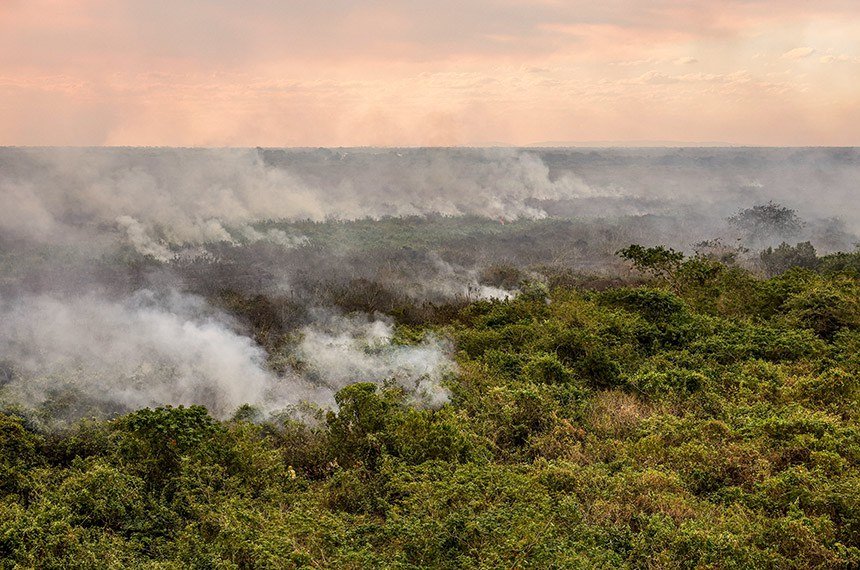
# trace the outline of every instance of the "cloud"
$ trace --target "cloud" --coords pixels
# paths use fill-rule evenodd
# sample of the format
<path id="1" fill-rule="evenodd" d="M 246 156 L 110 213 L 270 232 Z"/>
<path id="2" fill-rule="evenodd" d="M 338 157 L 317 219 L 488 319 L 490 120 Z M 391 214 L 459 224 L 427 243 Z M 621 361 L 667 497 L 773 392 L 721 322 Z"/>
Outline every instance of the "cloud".
<path id="1" fill-rule="evenodd" d="M 618 98 L 606 97 L 602 85 L 620 80 L 629 65 L 668 76 L 673 66 L 689 66 L 708 74 L 725 74 L 727 68 L 743 64 L 759 78 L 770 72 L 768 58 L 752 60 L 750 54 L 795 41 L 801 25 L 811 46 L 837 46 L 851 54 L 860 34 L 857 2 L 844 0 L 800 1 L 619 0 L 613 3 L 482 0 L 468 2 L 412 0 L 396 3 L 335 1 L 316 3 L 222 0 L 190 0 L 178 3 L 89 0 L 78 2 L 31 0 L 0 11 L 0 108 L 9 119 L 0 122 L 0 145 L 289 146 L 476 144 L 489 140 L 520 145 L 533 140 L 601 140 L 626 138 L 627 110 L 667 102 L 660 118 L 667 122 L 682 114 L 687 139 L 726 138 L 722 125 L 732 124 L 739 142 L 783 144 L 842 142 L 852 136 L 850 126 L 834 118 L 834 109 L 852 105 L 860 89 L 822 71 L 807 84 L 796 76 L 790 98 L 764 101 L 751 93 L 708 130 L 698 116 L 706 91 L 692 91 L 687 83 L 668 90 L 665 77 L 651 76 L 652 90 L 631 91 Z M 807 126 L 816 140 L 775 140 L 770 129 L 751 126 L 743 115 L 750 106 L 781 108 Z M 528 79 L 530 67 L 546 69 L 543 84 Z M 808 47 L 789 50 L 787 58 L 800 58 Z M 830 82 L 842 85 L 837 93 L 825 88 Z M 662 137 L 657 126 L 645 137 Z M 702 62 L 688 54 L 709 54 Z"/>
<path id="2" fill-rule="evenodd" d="M 852 56 L 845 54 L 828 54 L 820 57 L 819 61 L 826 64 L 835 63 L 860 63 L 860 57 Z"/>
<path id="3" fill-rule="evenodd" d="M 783 53 L 781 57 L 784 59 L 795 60 L 804 59 L 815 53 L 816 49 L 806 46 L 808 47 L 798 47 L 790 50 Z"/>
<path id="4" fill-rule="evenodd" d="M 679 78 L 656 71 L 651 70 L 645 73 L 636 78 L 631 82 L 635 83 L 657 85 L 666 85 L 679 82 Z"/>

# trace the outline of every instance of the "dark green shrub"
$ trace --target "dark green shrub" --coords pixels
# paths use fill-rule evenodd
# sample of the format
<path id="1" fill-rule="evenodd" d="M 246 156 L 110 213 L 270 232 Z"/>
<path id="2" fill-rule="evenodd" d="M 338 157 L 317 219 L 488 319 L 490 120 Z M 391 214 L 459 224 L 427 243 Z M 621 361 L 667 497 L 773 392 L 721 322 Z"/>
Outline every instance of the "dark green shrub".
<path id="1" fill-rule="evenodd" d="M 791 246 L 784 241 L 776 248 L 769 247 L 760 253 L 760 259 L 766 275 L 770 277 L 780 274 L 792 268 L 796 267 L 808 269 L 815 269 L 819 266 L 819 261 L 814 248 L 811 243 L 807 241 Z"/>
<path id="2" fill-rule="evenodd" d="M 538 354 L 527 362 L 523 368 L 523 375 L 527 381 L 540 384 L 566 384 L 572 382 L 574 378 L 573 372 L 561 362 L 556 354 Z"/>
<path id="3" fill-rule="evenodd" d="M 855 329 L 860 326 L 860 288 L 853 288 L 846 294 L 834 288 L 825 286 L 811 288 L 791 298 L 786 302 L 787 318 L 801 327 L 810 329 L 823 338 L 832 340 L 838 331 L 846 328 Z"/>
<path id="4" fill-rule="evenodd" d="M 387 439 L 386 428 L 397 405 L 402 399 L 402 393 L 394 390 L 378 391 L 377 386 L 371 383 L 356 383 L 342 389 L 334 395 L 339 411 L 327 413 L 327 422 L 333 454 L 342 466 L 350 466 L 356 463 L 367 465 L 374 467 L 385 450 Z"/>
<path id="5" fill-rule="evenodd" d="M 116 530 L 141 528 L 148 507 L 144 491 L 144 481 L 117 468 L 100 461 L 95 461 L 83 466 L 64 481 L 57 491 L 67 502 L 75 523 L 84 526 L 93 526 Z"/>
<path id="6" fill-rule="evenodd" d="M 651 323 L 666 323 L 685 314 L 685 305 L 679 297 L 665 290 L 644 288 L 618 288 L 605 291 L 596 296 L 598 300 L 611 306 L 619 307 L 640 314 Z"/>

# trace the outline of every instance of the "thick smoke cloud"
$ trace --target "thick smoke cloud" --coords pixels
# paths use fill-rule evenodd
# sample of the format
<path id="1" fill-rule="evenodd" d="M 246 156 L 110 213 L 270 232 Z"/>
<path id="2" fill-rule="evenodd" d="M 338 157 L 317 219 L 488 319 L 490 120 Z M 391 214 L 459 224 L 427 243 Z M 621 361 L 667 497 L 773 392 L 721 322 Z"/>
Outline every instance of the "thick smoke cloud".
<path id="1" fill-rule="evenodd" d="M 5 173 L 0 178 L 0 192 L 9 199 L 0 220 L 0 229 L 5 233 L 48 242 L 64 242 L 85 227 L 101 232 L 114 230 L 143 253 L 164 258 L 169 244 L 268 240 L 290 247 L 303 243 L 301 236 L 261 234 L 249 224 L 266 220 L 341 219 L 438 213 L 451 215 L 474 214 L 495 218 L 545 217 L 547 213 L 530 202 L 587 193 L 589 189 L 570 174 L 550 181 L 548 168 L 535 154 L 510 151 L 476 151 L 462 155 L 436 151 L 378 156 L 315 155 L 304 165 L 275 164 L 263 153 L 250 149 L 195 150 L 51 149 L 5 149 L 0 154 Z"/>
<path id="2" fill-rule="evenodd" d="M 157 405 L 201 404 L 221 418 L 245 404 L 252 404 L 267 412 L 304 402 L 332 406 L 334 392 L 356 381 L 394 382 L 403 387 L 417 404 L 437 406 L 448 398 L 441 380 L 453 370 L 449 347 L 440 340 L 431 338 L 415 346 L 392 345 L 393 327 L 390 321 L 366 316 L 341 317 L 329 314 L 299 331 L 297 345 L 288 350 L 301 365 L 277 376 L 266 365 L 266 352 L 245 335 L 230 317 L 212 308 L 200 297 L 174 292 L 165 295 L 143 290 L 126 299 L 113 300 L 95 295 L 66 298 L 27 296 L 0 301 L 0 352 L 3 356 L 4 384 L 0 389 L 0 399 L 33 407 L 52 405 L 59 415 L 75 417 L 89 413 L 119 412 Z M 69 410 L 57 409 L 64 402 L 75 402 Z"/>
<path id="3" fill-rule="evenodd" d="M 290 248 L 304 243 L 301 235 L 262 233 L 252 225 L 263 220 L 315 220 L 438 214 L 471 215 L 507 220 L 553 216 L 696 214 L 709 218 L 714 225 L 741 207 L 773 200 L 794 208 L 810 219 L 840 217 L 851 232 L 860 231 L 860 212 L 843 206 L 854 199 L 860 174 L 860 153 L 855 149 L 617 149 L 613 150 L 421 149 L 383 150 L 143 149 L 0 149 L 0 189 L 5 201 L 0 213 L 0 233 L 51 243 L 101 241 L 105 234 L 124 240 L 145 253 L 160 258 L 169 255 L 169 245 L 226 242 L 270 241 Z"/>
<path id="4" fill-rule="evenodd" d="M 860 210 L 852 207 L 860 174 L 860 152 L 855 149 L 356 149 L 334 150 L 207 149 L 3 149 L 0 157 L 0 400 L 52 411 L 57 418 L 116 412 L 160 404 L 203 404 L 222 417 L 248 402 L 268 412 L 306 401 L 329 407 L 337 390 L 354 381 L 390 382 L 403 387 L 416 403 L 435 406 L 445 401 L 444 378 L 454 370 L 450 348 L 442 338 L 407 346 L 396 344 L 394 323 L 377 310 L 420 322 L 435 304 L 474 299 L 505 299 L 515 294 L 519 277 L 538 278 L 529 266 L 543 264 L 595 275 L 612 264 L 614 251 L 631 243 L 661 243 L 690 251 L 698 241 L 721 237 L 734 246 L 736 237 L 725 219 L 740 209 L 772 200 L 794 209 L 807 222 L 792 239 L 811 240 L 819 252 L 852 248 L 860 227 Z M 284 344 L 255 342 L 249 322 L 255 296 L 265 297 Z M 224 294 L 242 298 L 235 317 L 229 316 Z M 365 219 L 381 220 L 373 224 L 310 223 Z M 780 236 L 764 236 L 754 246 L 763 247 Z M 440 216 L 471 216 L 455 222 Z"/>
<path id="5" fill-rule="evenodd" d="M 217 414 L 223 414 L 244 402 L 259 402 L 275 380 L 265 369 L 265 353 L 248 338 L 236 332 L 224 315 L 214 312 L 201 298 L 177 294 L 158 296 L 149 291 L 141 291 L 129 298 L 117 301 L 91 295 L 67 299 L 44 296 L 29 296 L 3 300 L 0 330 L 0 350 L 17 379 L 3 388 L 8 395 L 32 405 L 41 405 L 48 398 L 68 392 L 78 394 L 95 407 L 131 409 L 160 404 L 205 404 Z"/>
<path id="6" fill-rule="evenodd" d="M 225 241 L 271 239 L 283 242 L 290 236 L 264 236 L 254 232 L 248 223 L 275 217 L 319 218 L 324 215 L 317 198 L 285 170 L 265 167 L 253 150 L 198 151 L 143 151 L 63 149 L 5 151 L 6 174 L 0 180 L 0 192 L 11 197 L 4 217 L 0 219 L 3 231 L 52 243 L 63 242 L 83 229 L 93 233 L 117 232 L 145 253 L 163 255 L 165 245 Z M 33 217 L 37 223 L 32 225 L 19 221 Z"/>

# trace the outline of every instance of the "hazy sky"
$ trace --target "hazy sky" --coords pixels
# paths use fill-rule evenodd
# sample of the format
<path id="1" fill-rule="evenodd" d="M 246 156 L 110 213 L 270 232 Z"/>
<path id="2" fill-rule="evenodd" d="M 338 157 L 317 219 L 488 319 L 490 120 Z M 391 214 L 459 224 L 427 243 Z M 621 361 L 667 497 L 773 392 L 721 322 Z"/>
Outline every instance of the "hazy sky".
<path id="1" fill-rule="evenodd" d="M 0 145 L 64 145 L 293 146 L 526 144 L 554 141 L 677 141 L 777 145 L 860 145 L 860 0 L 411 0 L 400 2 L 325 0 L 0 0 Z"/>

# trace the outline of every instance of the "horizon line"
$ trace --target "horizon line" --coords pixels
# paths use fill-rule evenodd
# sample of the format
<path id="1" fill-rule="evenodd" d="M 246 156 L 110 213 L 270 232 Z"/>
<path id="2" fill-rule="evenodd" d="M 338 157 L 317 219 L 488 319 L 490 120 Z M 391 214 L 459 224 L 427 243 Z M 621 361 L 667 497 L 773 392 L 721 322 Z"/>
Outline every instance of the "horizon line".
<path id="1" fill-rule="evenodd" d="M 522 145 L 502 143 L 447 145 L 354 145 L 350 146 L 340 145 L 333 146 L 315 145 L 285 145 L 281 146 L 259 145 L 83 145 L 30 145 L 0 144 L 0 149 L 178 149 L 201 150 L 251 149 L 280 150 L 316 150 L 320 149 L 333 150 L 341 149 L 350 150 L 381 149 L 515 149 L 525 150 L 536 149 L 540 150 L 553 149 L 669 149 L 701 148 L 768 149 L 806 149 L 811 148 L 834 149 L 851 149 L 860 148 L 860 144 L 838 145 L 840 144 L 780 145 L 708 142 L 658 141 L 631 141 L 627 142 L 597 141 L 584 142 L 541 142 Z"/>

